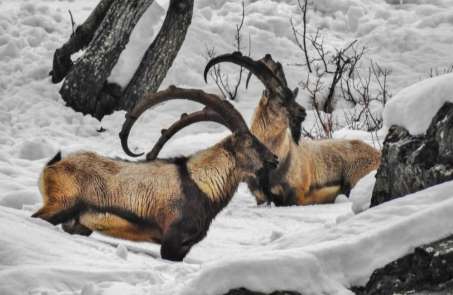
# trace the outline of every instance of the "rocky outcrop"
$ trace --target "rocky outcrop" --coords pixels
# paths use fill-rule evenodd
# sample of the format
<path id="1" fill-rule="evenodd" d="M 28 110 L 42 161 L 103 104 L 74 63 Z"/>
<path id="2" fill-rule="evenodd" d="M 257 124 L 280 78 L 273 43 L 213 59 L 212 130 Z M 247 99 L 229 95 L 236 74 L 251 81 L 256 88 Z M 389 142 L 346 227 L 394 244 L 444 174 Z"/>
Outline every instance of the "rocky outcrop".
<path id="1" fill-rule="evenodd" d="M 443 182 L 453 180 L 453 103 L 445 103 L 433 119 L 430 126 L 427 131 L 426 135 L 420 136 L 412 136 L 408 131 L 401 127 L 397 126 L 392 126 L 385 140 L 382 154 L 381 165 L 376 175 L 376 181 L 371 202 L 371 206 L 375 206 L 382 203 L 426 188 Z"/>
<path id="2" fill-rule="evenodd" d="M 365 287 L 352 289 L 357 295 L 376 295 L 399 294 L 453 294 L 453 236 L 450 237 L 421 247 L 416 248 L 414 252 L 387 265 L 384 268 L 376 270 Z"/>

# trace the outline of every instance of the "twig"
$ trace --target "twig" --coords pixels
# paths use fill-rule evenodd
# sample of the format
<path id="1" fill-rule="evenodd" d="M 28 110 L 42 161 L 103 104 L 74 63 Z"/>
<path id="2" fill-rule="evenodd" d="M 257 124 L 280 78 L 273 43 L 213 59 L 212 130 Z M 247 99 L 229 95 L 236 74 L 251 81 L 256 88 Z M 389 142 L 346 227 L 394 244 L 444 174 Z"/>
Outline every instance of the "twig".
<path id="1" fill-rule="evenodd" d="M 73 15 L 71 11 L 72 10 L 68 10 L 69 15 L 70 15 L 72 30 L 72 35 L 76 34 L 75 33 L 75 28 L 76 24 L 74 20 Z"/>
<path id="2" fill-rule="evenodd" d="M 242 82 L 244 72 L 244 68 L 240 67 L 237 80 L 236 79 L 234 84 L 230 83 L 230 76 L 222 72 L 220 65 L 215 65 L 210 72 L 210 76 L 215 82 L 221 93 L 223 97 L 233 100 L 237 98 L 239 88 Z M 241 2 L 242 7 L 241 20 L 239 24 L 236 25 L 234 39 L 234 47 L 235 51 L 242 51 L 242 31 L 244 26 L 245 20 L 245 4 L 244 0 Z M 210 48 L 206 48 L 208 58 L 212 58 L 216 56 L 215 47 Z M 248 48 L 249 56 L 251 53 L 252 43 L 250 34 L 249 32 L 248 44 Z"/>

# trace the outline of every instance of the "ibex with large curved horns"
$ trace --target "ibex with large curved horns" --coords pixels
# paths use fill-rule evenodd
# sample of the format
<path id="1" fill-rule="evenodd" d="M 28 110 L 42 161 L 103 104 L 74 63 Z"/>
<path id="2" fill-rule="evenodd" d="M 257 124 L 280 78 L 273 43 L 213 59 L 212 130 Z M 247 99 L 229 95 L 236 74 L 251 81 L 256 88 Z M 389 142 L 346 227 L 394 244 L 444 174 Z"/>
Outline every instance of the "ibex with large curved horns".
<path id="1" fill-rule="evenodd" d="M 105 234 L 125 239 L 157 242 L 162 244 L 161 253 L 162 258 L 179 261 L 183 259 L 193 245 L 204 238 L 213 219 L 230 201 L 240 182 L 251 177 L 262 177 L 267 178 L 266 174 L 278 164 L 277 157 L 266 148 L 249 130 L 244 120 L 231 104 L 215 95 L 196 90 L 171 87 L 169 89 L 145 96 L 132 111 L 128 112 L 120 136 L 123 149 L 130 156 L 140 156 L 130 151 L 127 142 L 130 130 L 138 117 L 146 110 L 162 102 L 175 99 L 186 99 L 205 104 L 205 109 L 190 115 L 182 116 L 183 127 L 201 121 L 211 121 L 222 123 L 234 133 L 217 144 L 186 158 L 166 159 L 144 162 L 132 162 L 110 159 L 91 152 L 81 152 L 69 155 L 63 159 L 57 157 L 49 162 L 42 172 L 40 179 L 40 187 L 45 205 L 32 216 L 42 218 L 54 224 L 73 222 L 65 225 L 65 230 L 88 234 L 92 231 L 99 231 Z"/>
<path id="2" fill-rule="evenodd" d="M 274 153 L 279 156 L 280 166 L 271 173 L 268 186 L 271 187 L 272 195 L 266 195 L 255 180 L 249 179 L 248 184 L 258 203 L 273 200 L 276 205 L 300 205 L 333 202 L 338 194 L 343 193 L 348 195 L 350 190 L 357 182 L 361 178 L 379 166 L 380 160 L 380 153 L 369 145 L 359 140 L 340 140 L 336 139 L 322 140 L 300 140 L 301 130 L 301 124 L 305 117 L 305 109 L 296 102 L 297 88 L 293 91 L 288 88 L 283 69 L 280 63 L 276 63 L 269 54 L 257 62 L 237 52 L 216 57 L 208 62 L 204 72 L 205 81 L 210 68 L 221 62 L 230 62 L 246 68 L 262 82 L 266 88 L 253 117 L 251 128 L 252 133 Z M 293 137 L 288 136 L 288 126 Z"/>

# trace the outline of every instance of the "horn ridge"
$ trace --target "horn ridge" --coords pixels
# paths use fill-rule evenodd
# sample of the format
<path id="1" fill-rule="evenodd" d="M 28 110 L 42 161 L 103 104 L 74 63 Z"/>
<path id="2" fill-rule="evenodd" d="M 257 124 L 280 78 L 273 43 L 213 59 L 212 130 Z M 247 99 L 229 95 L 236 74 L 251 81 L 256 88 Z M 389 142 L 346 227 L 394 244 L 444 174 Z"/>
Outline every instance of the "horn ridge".
<path id="1" fill-rule="evenodd" d="M 143 155 L 131 152 L 128 146 L 128 139 L 131 129 L 137 120 L 146 110 L 166 101 L 179 99 L 184 100 L 191 100 L 202 104 L 210 108 L 222 116 L 225 125 L 234 132 L 249 131 L 248 127 L 240 113 L 236 110 L 232 104 L 216 95 L 207 93 L 199 89 L 191 89 L 179 88 L 173 85 L 164 90 L 154 93 L 150 93 L 144 96 L 136 105 L 133 109 L 126 114 L 126 120 L 119 135 L 123 149 L 128 156 L 137 157 Z"/>
<path id="2" fill-rule="evenodd" d="M 165 129 L 165 133 L 162 133 L 158 140 L 153 147 L 151 151 L 146 154 L 146 160 L 149 161 L 155 160 L 162 149 L 167 142 L 178 132 L 188 126 L 199 122 L 210 121 L 218 123 L 228 127 L 224 120 L 222 116 L 210 108 L 206 107 L 203 110 L 187 114 L 174 123 L 168 128 Z"/>
<path id="3" fill-rule="evenodd" d="M 204 75 L 205 83 L 207 80 L 207 75 L 210 69 L 216 65 L 223 62 L 228 62 L 236 64 L 245 68 L 255 75 L 265 86 L 271 93 L 276 93 L 284 97 L 286 97 L 289 93 L 287 87 L 271 69 L 262 61 L 256 61 L 249 57 L 243 55 L 239 52 L 235 52 L 233 53 L 224 54 L 213 58 L 208 62 L 204 70 Z M 250 77 L 247 77 L 246 85 L 247 87 Z M 271 56 L 266 55 L 265 58 L 271 58 Z"/>

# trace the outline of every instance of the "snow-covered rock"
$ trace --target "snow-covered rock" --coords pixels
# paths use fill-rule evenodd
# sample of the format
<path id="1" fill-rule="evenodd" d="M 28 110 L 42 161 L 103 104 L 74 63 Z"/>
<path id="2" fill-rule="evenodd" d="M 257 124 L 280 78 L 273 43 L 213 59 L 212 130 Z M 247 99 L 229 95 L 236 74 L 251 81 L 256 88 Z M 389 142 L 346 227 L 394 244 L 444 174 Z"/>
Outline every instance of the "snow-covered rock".
<path id="1" fill-rule="evenodd" d="M 382 151 L 381 164 L 376 175 L 376 183 L 373 191 L 372 202 L 373 207 L 389 200 L 409 194 L 443 182 L 453 180 L 453 103 L 446 102 L 431 120 L 431 124 L 427 130 L 426 135 L 416 136 L 411 135 L 407 130 L 402 127 L 396 126 L 391 127 L 387 136 L 384 142 L 384 146 Z M 431 96 L 426 95 L 424 99 L 429 100 Z"/>
<path id="2" fill-rule="evenodd" d="M 453 236 L 416 248 L 414 252 L 395 261 L 375 271 L 367 284 L 364 288 L 357 288 L 353 291 L 358 295 L 400 294 L 430 295 L 441 294 L 453 294 L 453 287 L 450 282 L 453 277 Z"/>
<path id="3" fill-rule="evenodd" d="M 402 90 L 394 97 L 389 101 L 384 110 L 384 127 L 387 129 L 394 125 L 402 127 L 409 131 L 409 133 L 416 136 L 425 134 L 433 118 L 445 102 L 453 102 L 453 73 L 424 80 L 408 87 Z"/>

